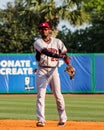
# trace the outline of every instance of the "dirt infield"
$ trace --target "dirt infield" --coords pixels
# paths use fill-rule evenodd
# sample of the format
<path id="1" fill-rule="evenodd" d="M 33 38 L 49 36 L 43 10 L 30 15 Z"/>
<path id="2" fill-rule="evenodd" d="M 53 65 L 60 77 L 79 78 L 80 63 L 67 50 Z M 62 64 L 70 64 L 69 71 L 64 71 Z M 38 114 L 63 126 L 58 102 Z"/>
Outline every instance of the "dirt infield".
<path id="1" fill-rule="evenodd" d="M 104 130 L 104 122 L 81 122 L 71 121 L 67 121 L 66 125 L 61 127 L 58 127 L 57 125 L 57 121 L 47 121 L 45 127 L 36 127 L 36 121 L 32 120 L 0 120 L 0 130 L 42 130 L 40 129 L 45 130 Z"/>

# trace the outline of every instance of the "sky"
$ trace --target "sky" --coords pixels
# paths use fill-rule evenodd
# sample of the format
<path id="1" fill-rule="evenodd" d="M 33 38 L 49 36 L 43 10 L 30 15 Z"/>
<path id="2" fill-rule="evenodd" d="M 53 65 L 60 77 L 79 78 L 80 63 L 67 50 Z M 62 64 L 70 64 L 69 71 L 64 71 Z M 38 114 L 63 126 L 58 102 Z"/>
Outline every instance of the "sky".
<path id="1" fill-rule="evenodd" d="M 8 2 L 13 2 L 15 0 L 0 0 L 0 9 L 2 9 L 6 8 L 7 1 Z"/>

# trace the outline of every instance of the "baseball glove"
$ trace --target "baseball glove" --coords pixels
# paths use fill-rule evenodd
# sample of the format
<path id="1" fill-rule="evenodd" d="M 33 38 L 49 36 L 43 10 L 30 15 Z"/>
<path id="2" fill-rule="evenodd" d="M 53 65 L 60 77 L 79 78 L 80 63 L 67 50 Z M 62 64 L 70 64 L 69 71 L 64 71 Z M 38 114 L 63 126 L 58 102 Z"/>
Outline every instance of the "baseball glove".
<path id="1" fill-rule="evenodd" d="M 75 69 L 72 65 L 68 65 L 64 71 L 68 73 L 70 77 L 71 80 L 74 79 L 75 73 Z"/>

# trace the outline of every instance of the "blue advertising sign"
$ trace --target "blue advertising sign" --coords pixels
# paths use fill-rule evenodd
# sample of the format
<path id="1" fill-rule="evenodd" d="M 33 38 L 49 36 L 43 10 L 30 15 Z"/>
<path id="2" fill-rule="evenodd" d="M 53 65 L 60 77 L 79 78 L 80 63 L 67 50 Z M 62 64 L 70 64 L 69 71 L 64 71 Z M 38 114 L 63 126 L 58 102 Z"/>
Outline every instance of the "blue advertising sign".
<path id="1" fill-rule="evenodd" d="M 103 69 L 104 63 L 104 55 L 99 56 L 97 55 L 82 55 L 78 54 L 80 55 L 72 55 L 71 58 L 72 58 L 71 63 L 75 68 L 76 70 L 76 72 L 74 80 L 70 80 L 70 79 L 69 75 L 65 72 L 64 71 L 66 67 L 66 65 L 62 59 L 59 60 L 59 64 L 58 68 L 59 72 L 61 85 L 61 89 L 63 93 L 95 93 L 99 92 L 103 93 L 104 91 L 104 73 Z M 37 93 L 36 84 L 36 74 L 33 70 L 37 68 L 37 63 L 34 57 L 34 54 L 1 54 L 0 57 L 0 93 Z M 52 92 L 49 85 L 47 87 L 47 93 L 52 93 Z"/>
<path id="2" fill-rule="evenodd" d="M 34 74 L 33 70 L 36 66 L 36 61 L 34 60 L 34 56 L 30 54 L 31 55 L 27 54 L 29 55 L 4 55 L 0 56 L 0 82 L 1 80 L 0 85 L 0 93 L 18 93 L 31 92 L 36 91 L 35 78 L 35 72 Z"/>

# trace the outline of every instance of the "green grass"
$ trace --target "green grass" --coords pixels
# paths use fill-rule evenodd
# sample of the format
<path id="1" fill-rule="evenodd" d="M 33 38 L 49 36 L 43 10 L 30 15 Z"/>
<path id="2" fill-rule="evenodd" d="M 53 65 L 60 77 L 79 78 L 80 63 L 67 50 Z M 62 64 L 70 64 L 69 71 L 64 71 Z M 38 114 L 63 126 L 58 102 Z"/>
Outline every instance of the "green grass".
<path id="1" fill-rule="evenodd" d="M 68 120 L 87 121 L 104 121 L 104 97 L 103 95 L 99 96 L 94 96 L 96 95 L 90 96 L 91 95 L 87 96 L 82 95 L 80 96 L 64 96 L 66 106 L 66 110 L 68 118 Z M 11 96 L 7 95 L 9 96 L 0 96 L 0 119 L 30 119 L 35 120 L 36 118 L 36 105 L 35 107 L 36 101 L 36 96 L 25 96 L 27 95 L 21 96 Z M 53 96 L 46 96 L 46 106 L 45 110 L 46 120 L 58 120 L 58 112 L 57 112 L 55 100 Z"/>

